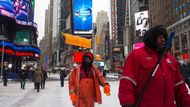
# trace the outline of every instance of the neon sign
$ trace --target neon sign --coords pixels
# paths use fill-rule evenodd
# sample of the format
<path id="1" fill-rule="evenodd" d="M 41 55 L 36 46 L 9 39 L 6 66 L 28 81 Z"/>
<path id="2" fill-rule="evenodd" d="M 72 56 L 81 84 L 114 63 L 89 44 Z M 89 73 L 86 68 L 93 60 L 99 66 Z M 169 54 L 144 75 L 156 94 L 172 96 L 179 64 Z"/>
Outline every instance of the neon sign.
<path id="1" fill-rule="evenodd" d="M 14 18 L 14 14 L 2 9 L 0 9 L 0 14 L 11 18 Z"/>
<path id="2" fill-rule="evenodd" d="M 29 46 L 15 46 L 14 44 L 7 42 L 4 41 L 4 45 L 6 48 L 6 46 L 11 48 L 15 51 L 32 51 L 37 53 L 40 54 L 40 49 L 35 47 Z M 1 40 L 0 45 L 3 45 L 3 43 Z"/>

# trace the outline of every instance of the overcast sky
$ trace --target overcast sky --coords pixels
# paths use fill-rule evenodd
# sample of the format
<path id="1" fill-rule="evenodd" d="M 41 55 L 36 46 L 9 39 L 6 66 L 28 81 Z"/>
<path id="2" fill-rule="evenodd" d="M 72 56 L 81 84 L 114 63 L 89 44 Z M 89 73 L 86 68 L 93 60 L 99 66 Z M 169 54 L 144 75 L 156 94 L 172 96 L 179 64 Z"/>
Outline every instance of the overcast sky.
<path id="1" fill-rule="evenodd" d="M 44 30 L 45 14 L 45 9 L 47 9 L 48 8 L 49 0 L 35 0 L 35 8 L 34 21 L 38 24 L 38 28 L 39 34 L 38 40 L 41 40 L 44 35 Z M 93 0 L 93 21 L 94 23 L 97 15 L 97 11 L 98 12 L 102 10 L 106 11 L 108 12 L 109 20 L 110 18 L 110 0 Z"/>

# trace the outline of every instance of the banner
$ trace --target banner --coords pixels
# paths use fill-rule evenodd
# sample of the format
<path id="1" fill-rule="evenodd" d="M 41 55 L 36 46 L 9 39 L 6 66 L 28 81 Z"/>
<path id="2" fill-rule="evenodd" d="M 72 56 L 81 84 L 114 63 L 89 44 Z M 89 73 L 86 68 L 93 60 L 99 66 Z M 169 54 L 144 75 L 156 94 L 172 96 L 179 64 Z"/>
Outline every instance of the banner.
<path id="1" fill-rule="evenodd" d="M 69 35 L 71 34 L 62 33 L 62 34 L 65 38 L 65 43 L 68 44 L 81 47 L 87 48 L 91 48 L 91 39 L 84 38 L 79 36 Z"/>

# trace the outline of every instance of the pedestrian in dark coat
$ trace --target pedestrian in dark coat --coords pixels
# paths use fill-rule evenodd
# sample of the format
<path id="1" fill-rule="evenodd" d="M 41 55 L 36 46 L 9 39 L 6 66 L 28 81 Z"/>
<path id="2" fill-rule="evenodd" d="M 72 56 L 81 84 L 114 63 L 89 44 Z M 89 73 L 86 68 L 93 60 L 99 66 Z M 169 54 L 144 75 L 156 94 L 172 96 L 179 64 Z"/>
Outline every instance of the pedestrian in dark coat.
<path id="1" fill-rule="evenodd" d="M 186 69 L 187 76 L 187 82 L 189 89 L 190 87 L 190 63 L 187 63 L 186 66 L 187 71 Z"/>
<path id="2" fill-rule="evenodd" d="M 40 67 L 37 67 L 34 73 L 34 80 L 37 90 L 38 93 L 40 89 L 40 85 L 42 81 L 43 75 Z"/>
<path id="3" fill-rule="evenodd" d="M 61 87 L 64 87 L 64 80 L 66 76 L 67 76 L 65 66 L 64 68 L 60 70 L 60 77 Z"/>
<path id="4" fill-rule="evenodd" d="M 45 89 L 45 84 L 47 77 L 48 79 L 47 72 L 47 71 L 43 69 L 43 66 L 41 69 L 43 77 L 42 80 L 41 85 L 41 89 Z"/>
<path id="5" fill-rule="evenodd" d="M 8 63 L 6 62 L 4 62 L 3 67 L 3 85 L 6 86 L 7 86 L 7 84 L 8 78 L 7 80 L 8 70 L 9 70 L 8 67 Z"/>
<path id="6" fill-rule="evenodd" d="M 21 87 L 19 88 L 24 89 L 25 89 L 25 86 L 26 80 L 28 77 L 28 73 L 26 67 L 23 67 L 25 68 L 21 70 L 19 74 L 20 78 L 20 83 Z"/>

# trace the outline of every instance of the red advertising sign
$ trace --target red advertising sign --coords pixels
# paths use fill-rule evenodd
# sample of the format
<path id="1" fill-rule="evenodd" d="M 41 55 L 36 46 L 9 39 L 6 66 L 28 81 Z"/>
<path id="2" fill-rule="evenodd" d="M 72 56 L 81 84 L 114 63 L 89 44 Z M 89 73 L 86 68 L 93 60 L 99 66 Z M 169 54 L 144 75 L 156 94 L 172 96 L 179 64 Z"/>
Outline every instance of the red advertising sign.
<path id="1" fill-rule="evenodd" d="M 74 52 L 74 62 L 79 63 L 83 62 L 82 61 L 82 57 L 84 53 L 82 52 Z"/>

